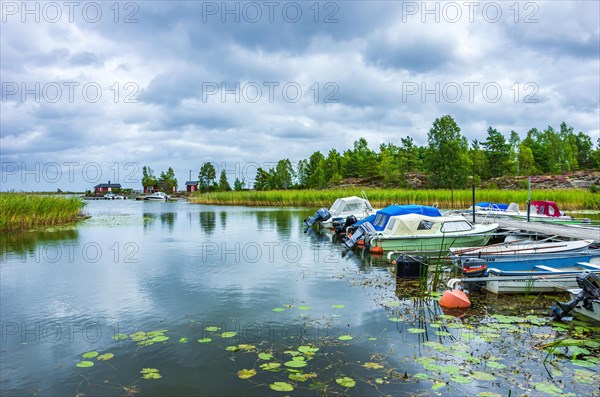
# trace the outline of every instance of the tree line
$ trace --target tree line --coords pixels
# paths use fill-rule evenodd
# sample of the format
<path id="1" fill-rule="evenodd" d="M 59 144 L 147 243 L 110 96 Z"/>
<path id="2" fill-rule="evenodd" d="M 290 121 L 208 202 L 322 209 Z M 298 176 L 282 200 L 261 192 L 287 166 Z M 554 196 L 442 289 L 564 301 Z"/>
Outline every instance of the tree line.
<path id="1" fill-rule="evenodd" d="M 256 190 L 317 189 L 337 186 L 349 178 L 355 178 L 373 181 L 384 187 L 408 187 L 410 175 L 425 174 L 429 188 L 464 188 L 473 183 L 478 184 L 489 179 L 504 176 L 533 175 L 547 173 L 555 174 L 585 169 L 600 169 L 600 136 L 595 149 L 591 137 L 582 132 L 575 133 L 564 121 L 557 130 L 550 126 L 543 130 L 531 128 L 522 140 L 517 132 L 511 131 L 507 137 L 494 128 L 488 127 L 485 141 L 473 140 L 470 144 L 453 118 L 446 115 L 436 119 L 428 133 L 428 144 L 419 147 L 410 136 L 400 138 L 399 144 L 390 142 L 381 144 L 378 151 L 371 150 L 365 137 L 354 142 L 353 147 L 341 153 L 333 148 L 325 155 L 317 150 L 306 159 L 301 159 L 295 168 L 288 158 L 279 160 L 274 167 L 266 169 L 258 168 L 252 188 Z M 245 181 L 236 178 L 232 188 L 223 169 L 217 179 L 215 166 L 207 162 L 202 165 L 198 175 L 198 187 L 201 192 L 240 190 L 245 189 Z M 147 186 L 158 185 L 164 192 L 177 186 L 177 180 L 171 167 L 157 179 L 149 167 L 144 167 L 142 185 Z"/>
<path id="2" fill-rule="evenodd" d="M 339 185 L 344 179 L 353 178 L 372 180 L 385 187 L 408 187 L 407 177 L 411 174 L 420 173 L 426 175 L 429 188 L 464 188 L 473 183 L 477 184 L 495 177 L 567 172 L 585 169 L 600 169 L 600 137 L 595 150 L 591 137 L 582 132 L 575 133 L 564 121 L 557 130 L 550 126 L 543 130 L 531 128 L 522 140 L 518 133 L 512 130 L 507 138 L 495 128 L 489 127 L 485 141 L 473 140 L 470 145 L 453 118 L 446 115 L 435 120 L 428 134 L 428 145 L 419 147 L 409 135 L 400 139 L 399 145 L 391 142 L 379 145 L 379 151 L 370 150 L 366 139 L 362 138 L 354 142 L 353 147 L 341 153 L 332 148 L 326 155 L 317 150 L 306 159 L 301 159 L 295 170 L 288 158 L 279 160 L 276 166 L 267 170 L 258 168 L 253 188 L 257 190 L 324 188 Z"/>

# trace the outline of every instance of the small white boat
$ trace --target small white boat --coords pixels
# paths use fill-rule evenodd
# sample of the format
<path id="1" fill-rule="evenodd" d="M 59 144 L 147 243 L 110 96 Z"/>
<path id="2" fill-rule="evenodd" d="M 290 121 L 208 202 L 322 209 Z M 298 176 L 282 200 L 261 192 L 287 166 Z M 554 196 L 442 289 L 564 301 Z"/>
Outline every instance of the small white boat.
<path id="1" fill-rule="evenodd" d="M 521 257 L 529 255 L 552 254 L 558 254 L 584 252 L 595 241 L 591 240 L 587 240 L 543 242 L 531 242 L 533 241 L 521 242 L 517 240 L 515 241 L 480 247 L 472 247 L 450 248 L 451 255 L 457 257 L 512 257 L 514 256 Z"/>
<path id="2" fill-rule="evenodd" d="M 315 224 L 326 227 L 332 227 L 333 223 L 339 224 L 343 224 L 348 216 L 354 216 L 357 221 L 363 219 L 376 212 L 375 211 L 368 200 L 368 199 L 355 196 L 349 196 L 351 197 L 339 198 L 334 202 L 330 209 L 324 207 L 318 210 L 313 217 L 307 218 L 304 223 L 308 228 Z"/>
<path id="3" fill-rule="evenodd" d="M 156 192 L 146 197 L 145 196 L 144 200 L 155 201 L 166 201 L 170 199 L 170 198 L 166 193 L 162 192 Z"/>

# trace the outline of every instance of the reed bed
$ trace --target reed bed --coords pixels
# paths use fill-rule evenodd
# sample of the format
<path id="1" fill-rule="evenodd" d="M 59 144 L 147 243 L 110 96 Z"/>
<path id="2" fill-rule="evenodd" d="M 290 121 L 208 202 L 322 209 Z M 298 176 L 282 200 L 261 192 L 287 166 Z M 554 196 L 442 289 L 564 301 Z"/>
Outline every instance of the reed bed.
<path id="1" fill-rule="evenodd" d="M 191 202 L 203 204 L 224 205 L 271 206 L 292 206 L 309 207 L 330 206 L 337 198 L 355 195 L 360 196 L 363 191 L 374 207 L 383 207 L 394 203 L 401 204 L 412 204 L 431 205 L 435 204 L 439 207 L 445 209 L 461 209 L 468 208 L 472 202 L 472 190 L 414 190 L 345 188 L 343 189 L 313 190 L 290 190 L 196 193 L 189 198 Z M 553 189 L 532 192 L 532 200 L 538 199 L 555 201 L 562 210 L 600 210 L 600 194 L 596 194 L 584 189 Z M 503 203 L 517 202 L 523 210 L 527 199 L 527 191 L 521 190 L 486 190 L 476 190 L 476 202 L 487 201 Z"/>
<path id="2" fill-rule="evenodd" d="M 73 222 L 77 220 L 82 216 L 81 212 L 85 204 L 80 198 L 76 197 L 53 196 L 43 195 L 35 195 L 19 193 L 0 193 L 0 231 L 26 230 L 38 227 L 59 225 Z"/>

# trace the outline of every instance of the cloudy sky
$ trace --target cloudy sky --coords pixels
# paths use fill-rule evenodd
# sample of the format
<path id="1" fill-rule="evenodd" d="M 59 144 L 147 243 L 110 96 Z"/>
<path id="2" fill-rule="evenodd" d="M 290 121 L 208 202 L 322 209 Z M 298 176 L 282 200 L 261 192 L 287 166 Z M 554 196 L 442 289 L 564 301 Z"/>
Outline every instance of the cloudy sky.
<path id="1" fill-rule="evenodd" d="M 523 137 L 531 127 L 559 126 L 562 121 L 590 135 L 595 142 L 600 133 L 600 3 L 596 1 L 461 2 L 341 1 L 200 2 L 192 1 L 27 2 L 1 0 L 1 132 L 2 190 L 84 190 L 109 180 L 140 189 L 141 167 L 148 164 L 157 174 L 172 165 L 182 188 L 191 169 L 194 180 L 203 161 L 213 162 L 226 169 L 231 183 L 236 176 L 251 180 L 257 168 L 287 156 L 293 163 L 315 151 L 344 150 L 363 135 L 374 150 L 383 142 L 400 143 L 400 137 L 411 136 L 419 146 L 427 143 L 427 133 L 435 117 L 452 114 L 466 138 L 484 140 L 490 125 L 507 135 L 514 129 Z"/>

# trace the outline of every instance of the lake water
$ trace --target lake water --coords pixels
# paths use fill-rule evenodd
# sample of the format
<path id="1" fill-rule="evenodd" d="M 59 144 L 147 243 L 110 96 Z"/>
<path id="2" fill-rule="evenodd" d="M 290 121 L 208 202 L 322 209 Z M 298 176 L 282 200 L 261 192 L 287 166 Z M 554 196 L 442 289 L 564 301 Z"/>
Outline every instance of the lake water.
<path id="1" fill-rule="evenodd" d="M 205 206 L 180 202 L 90 201 L 85 210 L 92 218 L 75 227 L 2 236 L 0 242 L 1 331 L 0 390 L 1 396 L 192 396 L 339 395 L 506 395 L 567 393 L 598 396 L 598 327 L 580 320 L 565 326 L 552 326 L 545 319 L 553 297 L 498 297 L 487 293 L 472 294 L 473 308 L 459 317 L 444 313 L 434 299 L 416 299 L 418 288 L 413 281 L 398 280 L 384 260 L 352 254 L 342 258 L 340 244 L 332 244 L 329 234 L 305 233 L 301 221 L 314 210 Z M 575 348 L 558 348 L 551 354 L 534 346 L 565 338 L 593 341 Z"/>

